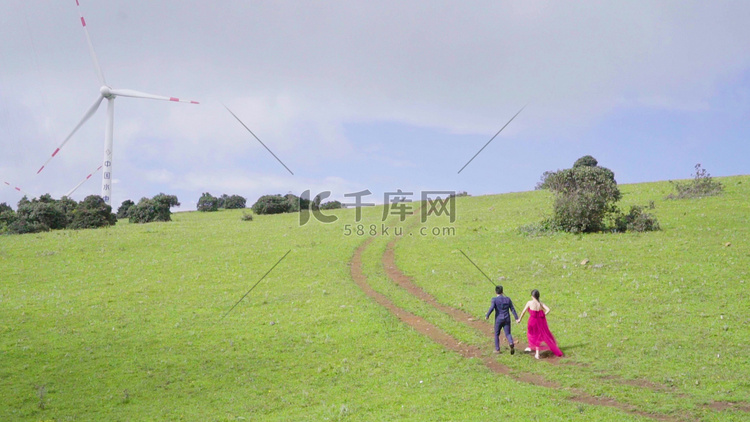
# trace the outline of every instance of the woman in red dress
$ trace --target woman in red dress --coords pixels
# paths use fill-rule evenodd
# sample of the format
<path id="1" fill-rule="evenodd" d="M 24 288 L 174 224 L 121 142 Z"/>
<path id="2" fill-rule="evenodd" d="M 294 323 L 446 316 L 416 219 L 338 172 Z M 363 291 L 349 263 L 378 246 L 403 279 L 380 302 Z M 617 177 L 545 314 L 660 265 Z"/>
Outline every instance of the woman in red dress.
<path id="1" fill-rule="evenodd" d="M 527 335 L 529 348 L 536 350 L 535 358 L 540 359 L 539 354 L 540 350 L 550 350 L 558 357 L 563 355 L 562 351 L 558 348 L 554 337 L 548 327 L 546 316 L 550 311 L 549 307 L 539 301 L 539 291 L 535 289 L 531 291 L 532 299 L 526 305 L 516 323 L 521 322 L 527 310 L 529 311 L 529 318 L 527 330 Z"/>

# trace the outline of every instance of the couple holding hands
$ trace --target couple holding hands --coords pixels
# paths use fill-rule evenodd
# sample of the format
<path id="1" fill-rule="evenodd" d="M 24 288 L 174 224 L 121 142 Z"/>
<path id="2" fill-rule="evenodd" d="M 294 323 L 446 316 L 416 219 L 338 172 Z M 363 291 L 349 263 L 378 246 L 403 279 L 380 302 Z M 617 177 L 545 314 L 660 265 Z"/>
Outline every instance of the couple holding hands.
<path id="1" fill-rule="evenodd" d="M 527 351 L 536 350 L 535 358 L 540 359 L 540 350 L 550 350 L 557 356 L 563 356 L 562 352 L 558 347 L 554 337 L 550 331 L 545 316 L 550 312 L 550 308 L 539 301 L 539 291 L 535 289 L 531 292 L 532 299 L 527 302 L 519 318 L 510 298 L 503 294 L 503 287 L 498 285 L 495 290 L 497 296 L 493 298 L 485 319 L 489 319 L 490 314 L 495 311 L 494 337 L 496 354 L 500 352 L 499 345 L 499 336 L 502 329 L 508 341 L 511 355 L 515 354 L 515 345 L 511 333 L 511 322 L 509 310 L 513 313 L 517 323 L 520 323 L 527 311 L 529 312 L 529 317 L 527 329 L 528 347 Z"/>

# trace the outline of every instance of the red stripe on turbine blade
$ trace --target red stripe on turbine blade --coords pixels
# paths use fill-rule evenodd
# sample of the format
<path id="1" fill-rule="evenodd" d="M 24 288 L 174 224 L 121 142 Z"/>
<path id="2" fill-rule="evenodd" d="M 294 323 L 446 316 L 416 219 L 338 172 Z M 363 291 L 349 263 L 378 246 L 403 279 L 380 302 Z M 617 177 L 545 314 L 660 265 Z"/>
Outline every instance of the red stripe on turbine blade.
<path id="1" fill-rule="evenodd" d="M 76 0 L 77 7 L 78 6 L 80 6 L 79 1 L 80 0 Z"/>
<path id="2" fill-rule="evenodd" d="M 81 20 L 83 28 L 84 27 L 86 27 L 86 23 L 84 18 L 85 17 L 81 16 Z"/>
<path id="3" fill-rule="evenodd" d="M 20 193 L 21 191 L 21 189 L 17 187 L 15 187 L 15 190 L 19 191 Z"/>
<path id="4" fill-rule="evenodd" d="M 7 185 L 10 186 L 10 183 L 7 182 L 3 182 Z"/>
<path id="5" fill-rule="evenodd" d="M 89 174 L 86 178 L 87 181 L 92 175 L 93 174 Z"/>
<path id="6" fill-rule="evenodd" d="M 52 157 L 54 157 L 60 150 L 60 148 L 58 148 L 52 153 Z"/>
<path id="7" fill-rule="evenodd" d="M 42 166 L 37 172 L 38 175 L 44 168 L 44 166 Z"/>
<path id="8" fill-rule="evenodd" d="M 169 101 L 173 101 L 177 102 L 181 101 L 179 99 L 174 97 L 170 97 Z"/>
<path id="9" fill-rule="evenodd" d="M 201 104 L 197 101 L 190 101 L 191 104 Z"/>

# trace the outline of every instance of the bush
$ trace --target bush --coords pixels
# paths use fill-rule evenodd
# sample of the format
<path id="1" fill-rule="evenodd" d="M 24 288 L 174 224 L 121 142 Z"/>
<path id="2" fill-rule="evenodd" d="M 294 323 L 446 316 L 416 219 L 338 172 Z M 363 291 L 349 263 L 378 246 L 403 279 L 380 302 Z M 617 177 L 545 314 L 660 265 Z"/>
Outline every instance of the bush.
<path id="1" fill-rule="evenodd" d="M 159 194 L 153 197 L 153 199 L 161 203 L 165 204 L 169 206 L 169 208 L 174 207 L 179 207 L 180 203 L 176 195 L 168 195 L 163 193 L 159 193 Z"/>
<path id="2" fill-rule="evenodd" d="M 624 214 L 620 213 L 615 219 L 615 229 L 622 232 L 629 231 L 643 232 L 650 231 L 658 231 L 660 228 L 658 221 L 654 216 L 645 212 L 645 207 L 637 205 L 635 205 L 630 208 L 629 214 Z M 653 209 L 653 203 L 649 208 Z"/>
<path id="3" fill-rule="evenodd" d="M 90 195 L 78 204 L 78 206 L 72 213 L 73 217 L 71 222 L 68 227 L 74 229 L 82 229 L 103 227 L 116 224 L 117 218 L 113 212 L 111 206 L 106 204 L 100 196 L 96 195 Z"/>
<path id="4" fill-rule="evenodd" d="M 289 212 L 293 211 L 293 203 L 286 197 L 279 195 L 263 195 L 251 207 L 254 213 L 258 215 L 269 214 L 276 214 Z M 299 210 L 299 203 L 297 203 L 297 210 Z M 290 194 L 288 195 L 295 196 Z"/>
<path id="5" fill-rule="evenodd" d="M 343 205 L 340 201 L 327 201 L 319 206 L 319 209 L 321 210 L 342 209 Z"/>
<path id="6" fill-rule="evenodd" d="M 545 171 L 542 175 L 539 182 L 536 184 L 535 189 L 536 190 L 548 189 L 550 187 L 549 184 L 549 180 L 550 176 L 551 176 L 557 173 L 558 172 L 549 171 Z"/>
<path id="7" fill-rule="evenodd" d="M 8 233 L 8 226 L 13 223 L 16 219 L 16 214 L 14 210 L 6 203 L 0 203 L 0 234 Z"/>
<path id="8" fill-rule="evenodd" d="M 615 204 L 622 198 L 612 171 L 599 165 L 594 157 L 588 155 L 577 159 L 572 168 L 544 173 L 536 189 L 550 189 L 554 196 L 553 216 L 540 223 L 519 227 L 520 231 L 525 234 L 534 235 L 560 230 L 575 233 L 595 232 L 608 230 L 617 231 L 651 231 L 660 229 L 657 219 L 652 215 L 645 212 L 644 206 L 632 206 L 628 214 L 623 214 Z M 654 205 L 652 200 L 648 208 L 653 209 Z"/>
<path id="9" fill-rule="evenodd" d="M 604 221 L 607 214 L 616 211 L 615 203 L 619 200 L 621 196 L 612 171 L 603 167 L 579 165 L 578 167 L 558 171 L 550 174 L 546 180 L 546 185 L 555 194 L 553 224 L 567 232 L 596 232 L 604 229 Z"/>
<path id="10" fill-rule="evenodd" d="M 237 195 L 232 195 L 227 197 L 223 201 L 223 208 L 228 209 L 244 209 L 246 206 L 246 200 L 244 197 Z M 225 196 L 227 195 L 222 195 Z"/>
<path id="11" fill-rule="evenodd" d="M 319 206 L 320 198 L 318 195 L 316 200 L 312 201 L 306 198 L 300 197 L 290 193 L 284 196 L 284 197 L 288 204 L 287 206 L 288 208 L 286 212 L 297 212 L 303 209 L 308 210 L 312 207 L 316 208 Z"/>
<path id="12" fill-rule="evenodd" d="M 555 223 L 551 217 L 540 222 L 521 226 L 518 229 L 520 233 L 528 236 L 535 237 L 543 235 L 548 235 L 562 230 Z"/>
<path id="13" fill-rule="evenodd" d="M 241 216 L 242 221 L 253 221 L 253 215 L 251 214 L 245 213 L 243 212 L 242 218 Z"/>
<path id="14" fill-rule="evenodd" d="M 130 222 L 140 224 L 159 221 L 164 222 L 171 221 L 171 212 L 170 207 L 174 204 L 180 205 L 175 195 L 158 194 L 151 199 L 143 197 L 139 203 L 130 207 L 127 212 Z"/>
<path id="15" fill-rule="evenodd" d="M 18 234 L 31 233 L 69 228 L 76 229 L 93 228 L 114 225 L 118 219 L 111 211 L 111 207 L 105 203 L 99 196 L 91 195 L 79 203 L 65 196 L 57 201 L 47 193 L 30 201 L 24 196 L 19 202 L 18 210 L 15 214 L 7 204 L 0 204 L 0 233 L 14 233 Z"/>
<path id="16" fill-rule="evenodd" d="M 291 193 L 284 195 L 265 195 L 260 197 L 251 207 L 254 213 L 259 215 L 264 214 L 274 214 L 294 212 L 298 212 L 302 210 L 318 209 L 322 206 L 320 204 L 321 198 L 318 194 L 312 201 L 304 196 L 309 196 L 309 191 L 303 192 L 303 197 L 299 197 Z M 334 207 L 337 205 L 333 204 L 328 206 Z"/>
<path id="17" fill-rule="evenodd" d="M 692 181 L 684 183 L 669 181 L 675 188 L 676 192 L 667 196 L 667 199 L 675 199 L 698 198 L 717 195 L 723 192 L 723 185 L 719 182 L 715 181 L 705 169 L 701 168 L 701 163 L 695 164 L 695 173 Z"/>
<path id="18" fill-rule="evenodd" d="M 57 205 L 66 216 L 67 221 L 67 225 L 71 224 L 74 218 L 74 211 L 78 208 L 79 204 L 74 200 L 64 195 L 58 202 L 57 200 Z"/>
<path id="19" fill-rule="evenodd" d="M 38 200 L 34 200 L 18 208 L 17 215 L 17 227 L 20 231 L 17 233 L 27 233 L 62 229 L 67 226 L 67 217 L 60 207 L 43 196 Z"/>
<path id="20" fill-rule="evenodd" d="M 203 212 L 209 212 L 218 211 L 219 207 L 219 200 L 206 191 L 199 199 L 197 206 L 197 210 Z"/>
<path id="21" fill-rule="evenodd" d="M 32 221 L 25 218 L 18 218 L 8 225 L 7 230 L 8 233 L 20 234 L 35 233 L 50 231 L 49 227 L 37 221 Z"/>
<path id="22" fill-rule="evenodd" d="M 118 209 L 116 215 L 118 219 L 124 219 L 129 217 L 128 212 L 131 207 L 135 205 L 133 201 L 128 199 L 128 200 L 123 201 L 119 208 Z"/>

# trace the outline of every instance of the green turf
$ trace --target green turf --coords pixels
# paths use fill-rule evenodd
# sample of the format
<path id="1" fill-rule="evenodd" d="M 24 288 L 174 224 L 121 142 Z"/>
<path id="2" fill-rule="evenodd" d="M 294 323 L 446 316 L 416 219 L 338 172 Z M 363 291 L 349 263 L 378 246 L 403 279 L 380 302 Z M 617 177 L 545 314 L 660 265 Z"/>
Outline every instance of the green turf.
<path id="1" fill-rule="evenodd" d="M 715 401 L 750 403 L 750 351 L 750 313 L 748 287 L 750 279 L 750 176 L 722 178 L 727 193 L 717 197 L 676 201 L 663 200 L 672 188 L 667 182 L 622 186 L 622 205 L 656 203 L 653 211 L 662 225 L 662 232 L 588 235 L 555 234 L 534 237 L 523 234 L 517 227 L 540 220 L 552 207 L 548 192 L 531 192 L 474 198 L 458 198 L 455 237 L 407 235 L 397 246 L 397 265 L 440 301 L 480 316 L 485 312 L 493 293 L 491 284 L 459 251 L 463 251 L 497 283 L 501 283 L 521 311 L 533 288 L 541 290 L 542 300 L 554 308 L 548 320 L 569 360 L 582 365 L 541 365 L 530 359 L 502 358 L 502 362 L 519 370 L 539 373 L 562 384 L 666 413 L 688 410 L 699 417 L 720 420 L 749 417 L 743 412 L 716 414 L 704 410 L 703 405 Z M 628 386 L 645 380 L 666 390 L 655 393 L 647 388 Z M 516 325 L 516 335 L 525 338 L 525 325 Z M 439 218 L 432 226 L 450 225 Z"/>
<path id="2" fill-rule="evenodd" d="M 123 222 L 112 228 L 0 237 L 0 420 L 474 420 L 509 417 L 523 420 L 640 420 L 615 409 L 570 402 L 570 388 L 610 397 L 643 409 L 715 420 L 739 419 L 747 413 L 708 411 L 701 406 L 713 400 L 750 402 L 748 383 L 748 245 L 750 221 L 750 177 L 721 178 L 728 190 L 722 197 L 676 202 L 662 200 L 670 187 L 666 184 L 623 186 L 625 204 L 655 200 L 663 233 L 526 237 L 515 228 L 539 220 L 549 205 L 545 192 L 537 192 L 459 199 L 456 236 L 405 236 L 397 245 L 397 265 L 442 302 L 482 316 L 489 302 L 491 286 L 457 250 L 463 250 L 494 279 L 504 275 L 509 293 L 521 307 L 529 289 L 535 286 L 554 309 L 549 321 L 569 359 L 582 365 L 551 365 L 502 354 L 498 359 L 518 371 L 541 374 L 566 388 L 554 390 L 521 383 L 490 372 L 480 361 L 463 359 L 409 328 L 368 297 L 352 282 L 348 263 L 355 250 L 370 234 L 344 236 L 344 225 L 353 223 L 354 210 L 338 210 L 339 223 L 327 225 L 312 222 L 300 228 L 296 215 L 256 216 L 254 221 L 241 221 L 242 211 L 174 214 L 174 222 L 134 225 Z M 491 341 L 404 292 L 387 279 L 379 260 L 389 237 L 378 237 L 364 253 L 363 269 L 371 285 L 399 306 L 423 317 L 463 342 L 482 344 Z M 611 377 L 652 381 L 669 389 L 659 394 L 613 381 Z M 223 320 L 222 315 L 290 249 L 289 255 Z M 380 224 L 382 208 L 365 209 L 365 224 Z M 603 268 L 577 266 L 584 257 Z"/>

